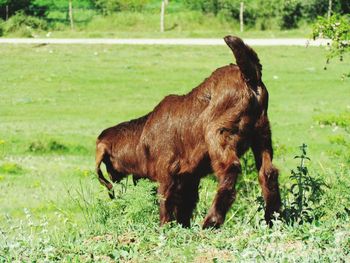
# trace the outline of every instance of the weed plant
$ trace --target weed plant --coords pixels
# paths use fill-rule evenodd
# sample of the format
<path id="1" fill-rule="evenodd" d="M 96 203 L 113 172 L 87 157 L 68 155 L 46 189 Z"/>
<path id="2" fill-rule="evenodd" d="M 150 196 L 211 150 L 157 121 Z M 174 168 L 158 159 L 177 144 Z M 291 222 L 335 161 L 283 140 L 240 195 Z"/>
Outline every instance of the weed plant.
<path id="1" fill-rule="evenodd" d="M 289 224 L 297 223 L 301 224 L 307 222 L 311 222 L 314 220 L 318 220 L 323 214 L 320 202 L 322 199 L 326 185 L 323 179 L 319 177 L 312 177 L 309 172 L 306 162 L 311 160 L 307 155 L 307 144 L 303 144 L 299 147 L 301 152 L 301 153 L 293 158 L 301 161 L 297 167 L 296 170 L 292 169 L 291 174 L 289 178 L 292 183 L 285 196 L 284 203 L 284 208 L 282 218 Z"/>

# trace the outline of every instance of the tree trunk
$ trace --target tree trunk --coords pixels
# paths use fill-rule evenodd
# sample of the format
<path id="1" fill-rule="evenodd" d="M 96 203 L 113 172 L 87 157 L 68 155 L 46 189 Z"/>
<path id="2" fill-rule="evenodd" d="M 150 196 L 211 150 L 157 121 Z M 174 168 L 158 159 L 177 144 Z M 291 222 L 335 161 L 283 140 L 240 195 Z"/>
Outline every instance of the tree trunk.
<path id="1" fill-rule="evenodd" d="M 69 16 L 71 29 L 74 29 L 74 26 L 73 13 L 72 0 L 69 0 Z"/>
<path id="2" fill-rule="evenodd" d="M 8 20 L 9 16 L 9 7 L 10 6 L 6 5 L 6 22 Z"/>

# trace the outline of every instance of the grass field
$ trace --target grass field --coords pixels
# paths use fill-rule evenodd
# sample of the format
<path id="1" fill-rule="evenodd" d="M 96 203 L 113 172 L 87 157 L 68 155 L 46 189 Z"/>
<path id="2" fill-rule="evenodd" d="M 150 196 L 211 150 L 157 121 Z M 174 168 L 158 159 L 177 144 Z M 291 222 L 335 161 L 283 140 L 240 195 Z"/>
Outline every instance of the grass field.
<path id="1" fill-rule="evenodd" d="M 117 186 L 117 200 L 110 201 L 105 190 L 97 181 L 94 174 L 94 140 L 102 130 L 119 122 L 140 116 L 150 111 L 167 93 L 183 94 L 188 92 L 218 67 L 233 62 L 233 56 L 226 47 L 125 46 L 40 46 L 2 45 L 0 49 L 1 59 L 0 114 L 0 262 L 22 261 L 107 262 L 111 261 L 154 262 L 200 262 L 253 261 L 292 262 L 296 261 L 319 262 L 345 262 L 350 260 L 350 129 L 350 83 L 348 79 L 341 80 L 341 74 L 349 71 L 350 65 L 348 56 L 343 62 L 333 61 L 324 71 L 325 51 L 319 48 L 275 47 L 257 47 L 263 66 L 263 78 L 270 94 L 269 114 L 272 126 L 276 165 L 281 170 L 280 183 L 284 192 L 290 188 L 290 170 L 296 167 L 297 161 L 293 159 L 302 143 L 306 143 L 311 161 L 307 163 L 310 174 L 316 178 L 323 178 L 327 185 L 317 212 L 323 215 L 310 223 L 288 225 L 278 220 L 271 230 L 262 222 L 263 212 L 257 212 L 259 205 L 255 200 L 260 194 L 256 173 L 246 168 L 238 184 L 238 197 L 220 230 L 201 230 L 200 225 L 212 201 L 216 186 L 215 180 L 211 177 L 202 180 L 199 203 L 194 216 L 191 229 L 183 229 L 175 224 L 159 228 L 157 198 L 153 193 L 156 185 L 142 180 L 135 188 L 130 181 Z"/>

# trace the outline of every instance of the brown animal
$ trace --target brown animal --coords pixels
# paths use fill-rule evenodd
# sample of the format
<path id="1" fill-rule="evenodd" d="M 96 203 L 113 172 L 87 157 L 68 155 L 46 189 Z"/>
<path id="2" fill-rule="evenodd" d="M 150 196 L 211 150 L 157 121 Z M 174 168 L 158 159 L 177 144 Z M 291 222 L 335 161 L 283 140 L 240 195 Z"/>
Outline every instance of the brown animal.
<path id="1" fill-rule="evenodd" d="M 160 205 L 160 224 L 175 220 L 186 227 L 190 226 L 190 218 L 198 200 L 198 188 L 200 179 L 213 171 L 218 179 L 218 188 L 215 198 L 203 224 L 203 228 L 218 227 L 224 222 L 225 216 L 235 198 L 235 186 L 241 167 L 239 158 L 251 147 L 255 157 L 256 166 L 259 172 L 259 180 L 266 205 L 265 218 L 267 222 L 271 223 L 272 214 L 279 210 L 281 204 L 278 183 L 278 171 L 272 164 L 273 153 L 270 128 L 267 114 L 268 102 L 268 93 L 261 79 L 261 66 L 257 54 L 238 37 L 227 36 L 223 39 L 231 49 L 237 61 L 237 65 L 230 64 L 214 71 L 210 77 L 186 95 L 168 95 L 147 115 L 104 130 L 98 138 L 96 145 L 96 169 L 100 182 L 108 188 L 113 199 L 112 184 L 104 178 L 100 168 L 101 161 L 105 163 L 111 181 L 118 182 L 127 175 L 132 174 L 137 178 L 148 178 L 159 183 L 158 192 L 161 196 Z"/>

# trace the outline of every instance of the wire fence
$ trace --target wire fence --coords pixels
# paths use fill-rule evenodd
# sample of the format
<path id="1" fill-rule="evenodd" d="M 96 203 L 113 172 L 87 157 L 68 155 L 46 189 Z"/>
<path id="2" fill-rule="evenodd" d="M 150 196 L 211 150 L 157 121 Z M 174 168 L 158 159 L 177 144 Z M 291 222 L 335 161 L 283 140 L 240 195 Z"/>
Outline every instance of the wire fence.
<path id="1" fill-rule="evenodd" d="M 90 22 L 95 16 L 102 15 L 107 15 L 120 13 L 125 12 L 130 12 L 128 13 L 137 12 L 132 10 L 118 11 L 110 12 L 106 13 L 105 10 L 95 7 L 81 7 L 73 6 L 71 10 L 72 14 L 72 19 L 70 16 L 70 9 L 68 3 L 66 7 L 56 7 L 52 8 L 40 7 L 30 7 L 25 9 L 19 10 L 11 10 L 11 7 L 7 6 L 0 6 L 0 17 L 6 21 L 19 12 L 22 12 L 45 20 L 50 23 L 59 23 L 66 24 L 73 23 L 78 25 Z M 166 9 L 163 13 L 167 14 L 181 12 L 191 12 L 195 11 L 191 9 L 185 9 L 175 5 L 174 6 L 166 5 Z M 157 14 L 157 15 L 161 13 L 161 5 L 158 6 L 153 5 L 147 6 L 142 9 L 142 13 L 147 14 Z M 241 6 L 241 19 L 243 19 L 244 14 L 243 11 L 245 7 Z"/>

